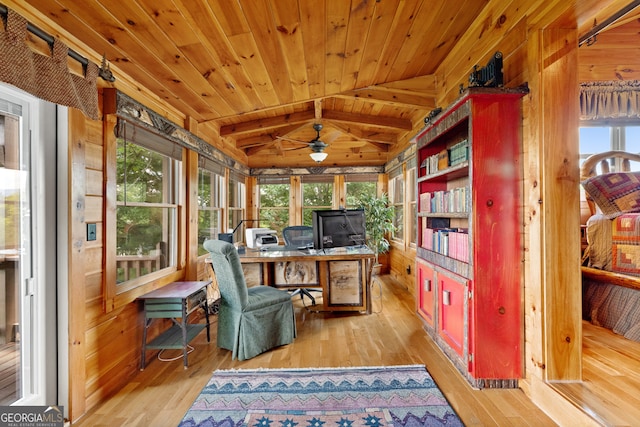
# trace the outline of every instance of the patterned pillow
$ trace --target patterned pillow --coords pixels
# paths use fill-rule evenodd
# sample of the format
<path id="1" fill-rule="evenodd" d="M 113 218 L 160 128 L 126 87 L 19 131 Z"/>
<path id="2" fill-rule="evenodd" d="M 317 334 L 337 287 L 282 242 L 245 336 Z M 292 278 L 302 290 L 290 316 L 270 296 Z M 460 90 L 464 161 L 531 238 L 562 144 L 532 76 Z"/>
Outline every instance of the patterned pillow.
<path id="1" fill-rule="evenodd" d="M 611 270 L 615 272 L 640 276 L 640 213 L 627 213 L 615 218 L 612 223 L 612 265 Z"/>
<path id="2" fill-rule="evenodd" d="M 640 212 L 640 172 L 616 172 L 595 176 L 583 181 L 582 184 L 585 190 L 607 218 L 612 219 L 624 213 L 633 212 Z"/>

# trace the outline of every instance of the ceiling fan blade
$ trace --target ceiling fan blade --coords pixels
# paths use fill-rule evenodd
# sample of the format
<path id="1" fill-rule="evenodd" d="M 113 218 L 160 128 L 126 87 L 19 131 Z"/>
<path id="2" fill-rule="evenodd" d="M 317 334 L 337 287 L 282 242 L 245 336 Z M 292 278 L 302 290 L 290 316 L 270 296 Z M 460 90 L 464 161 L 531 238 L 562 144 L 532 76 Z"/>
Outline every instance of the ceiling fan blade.
<path id="1" fill-rule="evenodd" d="M 331 143 L 342 135 L 342 132 L 334 129 L 328 132 L 323 135 L 322 139 L 327 145 Z"/>
<path id="2" fill-rule="evenodd" d="M 294 143 L 308 145 L 309 143 L 308 141 L 304 141 L 284 136 L 276 136 L 276 139 L 284 141 L 286 141 Z"/>

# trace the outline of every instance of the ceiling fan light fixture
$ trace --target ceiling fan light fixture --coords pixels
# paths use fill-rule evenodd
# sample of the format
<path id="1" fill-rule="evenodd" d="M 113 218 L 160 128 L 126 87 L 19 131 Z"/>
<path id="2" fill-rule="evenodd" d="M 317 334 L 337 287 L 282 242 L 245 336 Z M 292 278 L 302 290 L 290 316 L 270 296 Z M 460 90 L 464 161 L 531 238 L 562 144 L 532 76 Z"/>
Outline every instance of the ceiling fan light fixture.
<path id="1" fill-rule="evenodd" d="M 323 152 L 313 152 L 309 154 L 311 155 L 310 156 L 315 162 L 319 163 L 326 159 L 326 158 L 328 155 L 327 153 Z"/>

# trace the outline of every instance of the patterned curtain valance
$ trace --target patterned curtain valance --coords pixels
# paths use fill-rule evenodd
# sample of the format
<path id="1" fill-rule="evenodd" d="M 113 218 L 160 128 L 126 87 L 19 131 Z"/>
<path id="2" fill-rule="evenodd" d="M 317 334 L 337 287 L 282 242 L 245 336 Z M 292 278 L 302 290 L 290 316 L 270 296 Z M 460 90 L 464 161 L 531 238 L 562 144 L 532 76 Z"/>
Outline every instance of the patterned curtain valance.
<path id="1" fill-rule="evenodd" d="M 53 39 L 52 56 L 46 56 L 33 52 L 26 43 L 27 39 L 28 23 L 25 18 L 7 8 L 6 28 L 0 19 L 0 81 L 8 83 L 44 100 L 79 109 L 88 117 L 95 120 L 99 119 L 98 100 L 98 93 L 96 83 L 99 69 L 97 65 L 91 62 L 87 63 L 84 77 L 69 72 L 67 64 L 68 47 L 58 39 Z"/>
<path id="2" fill-rule="evenodd" d="M 640 81 L 611 81 L 607 82 L 596 82 L 582 83 L 580 89 L 580 120 L 586 120 L 619 119 L 634 118 L 640 118 Z"/>

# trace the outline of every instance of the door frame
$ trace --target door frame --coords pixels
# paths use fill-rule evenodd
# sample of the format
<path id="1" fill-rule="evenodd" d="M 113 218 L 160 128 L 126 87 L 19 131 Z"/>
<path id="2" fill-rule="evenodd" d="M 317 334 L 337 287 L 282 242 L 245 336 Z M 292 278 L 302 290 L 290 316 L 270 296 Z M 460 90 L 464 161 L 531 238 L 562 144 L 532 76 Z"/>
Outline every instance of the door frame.
<path id="1" fill-rule="evenodd" d="M 30 354 L 30 366 L 20 366 L 31 371 L 25 377 L 31 379 L 30 384 L 23 384 L 22 397 L 14 404 L 21 405 L 47 405 L 58 404 L 57 380 L 58 376 L 57 325 L 58 308 L 57 299 L 57 270 L 58 260 L 56 244 L 57 236 L 57 190 L 56 180 L 58 168 L 57 161 L 57 105 L 44 101 L 14 87 L 0 83 L 0 98 L 21 106 L 22 114 L 21 134 L 30 141 L 30 163 L 29 167 L 31 200 L 31 257 L 33 276 L 31 283 L 31 333 L 33 337 L 32 345 L 26 346 Z M 24 296 L 26 285 L 21 285 L 20 289 Z M 30 336 L 22 330 L 21 337 Z M 24 310 L 20 309 L 23 317 Z"/>

